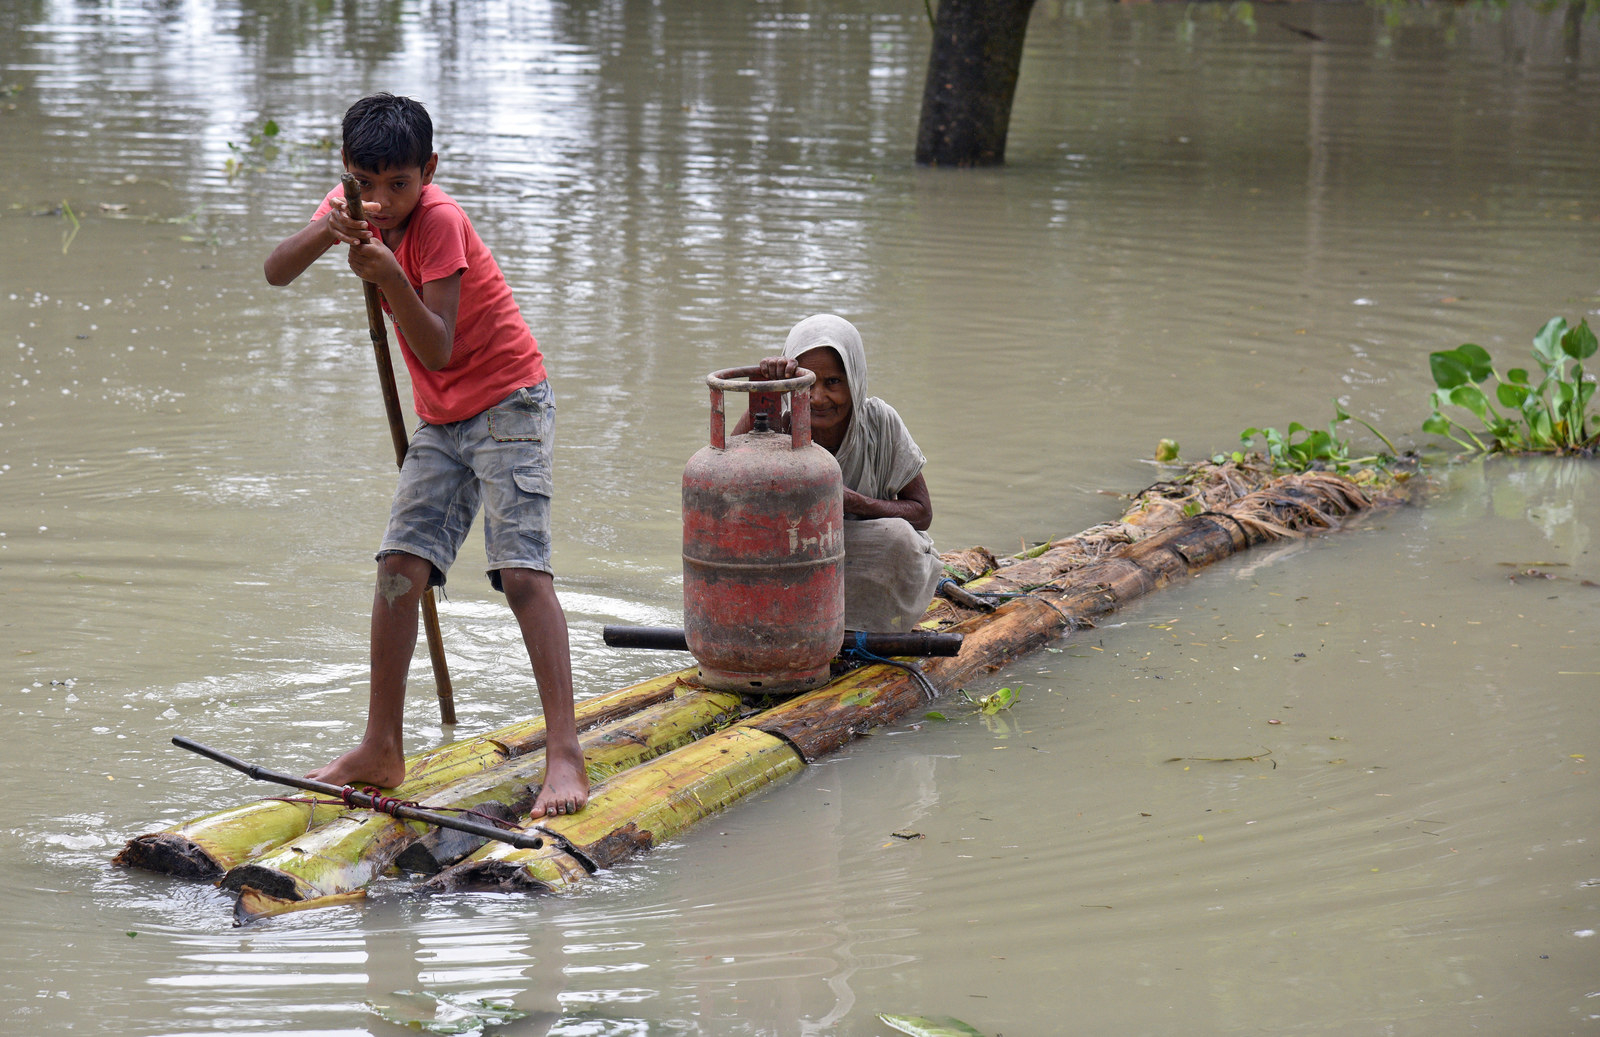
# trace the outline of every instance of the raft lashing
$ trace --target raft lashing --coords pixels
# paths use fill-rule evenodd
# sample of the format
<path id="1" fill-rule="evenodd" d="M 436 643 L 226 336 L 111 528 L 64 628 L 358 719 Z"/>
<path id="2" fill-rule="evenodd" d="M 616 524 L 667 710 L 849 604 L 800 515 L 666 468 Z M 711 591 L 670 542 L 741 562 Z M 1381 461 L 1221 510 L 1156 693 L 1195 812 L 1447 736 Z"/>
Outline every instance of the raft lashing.
<path id="1" fill-rule="evenodd" d="M 281 796 L 224 810 L 129 840 L 113 862 L 181 878 L 209 881 L 236 894 L 235 924 L 278 913 L 358 901 L 378 878 L 400 876 L 416 891 L 550 892 L 563 890 L 798 772 L 872 728 L 891 724 L 951 691 L 1172 582 L 1263 542 L 1333 530 L 1358 512 L 1403 501 L 1404 478 L 1372 475 L 1363 483 L 1329 472 L 1277 475 L 1261 462 L 1200 463 L 1136 495 L 1122 518 L 1006 559 L 979 547 L 943 555 L 951 579 L 927 610 L 921 629 L 963 634 L 958 655 L 866 661 L 845 651 L 828 683 L 782 700 L 701 686 L 694 668 L 666 674 L 578 703 L 577 714 L 593 797 L 578 814 L 529 820 L 544 766 L 542 717 L 411 756 L 404 783 L 384 794 L 433 811 L 472 811 L 461 816 L 499 821 L 543 838 L 543 846 L 530 850 L 313 796 Z"/>

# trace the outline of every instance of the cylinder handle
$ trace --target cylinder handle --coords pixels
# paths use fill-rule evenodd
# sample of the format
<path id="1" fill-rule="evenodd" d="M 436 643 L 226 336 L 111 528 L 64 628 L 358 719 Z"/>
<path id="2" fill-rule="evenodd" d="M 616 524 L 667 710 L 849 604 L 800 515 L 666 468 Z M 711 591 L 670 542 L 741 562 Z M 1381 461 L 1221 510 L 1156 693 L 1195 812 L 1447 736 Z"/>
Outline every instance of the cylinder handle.
<path id="1" fill-rule="evenodd" d="M 810 446 L 812 441 L 810 421 L 809 390 L 816 380 L 816 374 L 802 367 L 793 378 L 769 380 L 751 380 L 760 373 L 760 366 L 748 366 L 715 371 L 704 378 L 710 389 L 711 414 L 710 423 L 710 445 L 718 449 L 725 449 L 727 441 L 724 396 L 725 391 L 751 393 L 751 410 L 775 414 L 780 395 L 791 394 L 791 447 L 797 450 Z"/>

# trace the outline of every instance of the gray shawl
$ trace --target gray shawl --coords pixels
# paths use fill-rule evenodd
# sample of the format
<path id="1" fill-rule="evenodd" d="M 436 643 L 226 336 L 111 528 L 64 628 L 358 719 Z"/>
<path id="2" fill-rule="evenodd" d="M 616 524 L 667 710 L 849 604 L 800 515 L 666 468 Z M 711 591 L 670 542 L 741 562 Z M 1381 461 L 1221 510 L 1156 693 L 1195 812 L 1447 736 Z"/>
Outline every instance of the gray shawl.
<path id="1" fill-rule="evenodd" d="M 852 396 L 852 416 L 843 441 L 835 455 L 846 487 L 873 499 L 891 500 L 918 475 L 927 461 L 896 411 L 881 399 L 867 395 L 867 366 L 864 348 L 858 331 L 849 321 L 831 314 L 818 314 L 801 321 L 789 332 L 782 355 L 791 359 L 818 347 L 830 347 L 840 356 Z"/>

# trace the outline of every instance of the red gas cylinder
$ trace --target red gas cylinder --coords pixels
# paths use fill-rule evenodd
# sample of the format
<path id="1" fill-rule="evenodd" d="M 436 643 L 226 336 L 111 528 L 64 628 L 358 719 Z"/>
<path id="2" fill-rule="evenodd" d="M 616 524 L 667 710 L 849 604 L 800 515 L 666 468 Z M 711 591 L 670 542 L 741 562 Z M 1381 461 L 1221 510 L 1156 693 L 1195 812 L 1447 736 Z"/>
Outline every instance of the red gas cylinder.
<path id="1" fill-rule="evenodd" d="M 824 683 L 844 637 L 842 480 L 834 457 L 811 440 L 809 390 L 816 377 L 803 369 L 796 378 L 771 381 L 742 381 L 760 373 L 757 366 L 715 372 L 705 378 L 711 389 L 710 443 L 689 459 L 683 479 L 684 634 L 705 686 L 726 690 L 769 692 L 800 690 Z M 757 427 L 729 440 L 726 433 L 723 391 L 749 392 Z M 791 393 L 791 433 L 771 431 L 783 393 Z"/>

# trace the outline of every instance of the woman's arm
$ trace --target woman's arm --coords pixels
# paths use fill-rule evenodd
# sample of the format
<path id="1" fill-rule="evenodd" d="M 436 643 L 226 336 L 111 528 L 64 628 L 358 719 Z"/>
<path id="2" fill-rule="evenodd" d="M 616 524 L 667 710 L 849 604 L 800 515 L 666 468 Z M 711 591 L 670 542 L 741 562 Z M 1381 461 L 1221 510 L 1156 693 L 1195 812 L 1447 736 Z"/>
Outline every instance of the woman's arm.
<path id="1" fill-rule="evenodd" d="M 904 518 L 914 529 L 926 531 L 930 526 L 933 514 L 929 492 L 924 477 L 919 473 L 913 480 L 900 490 L 896 500 L 881 500 L 864 496 L 848 488 L 844 489 L 844 513 L 866 519 L 881 518 Z"/>
<path id="2" fill-rule="evenodd" d="M 799 369 L 798 364 L 794 359 L 779 356 L 763 358 L 760 362 L 760 372 L 757 378 L 763 381 L 781 380 L 795 377 Z M 738 419 L 730 435 L 739 435 L 750 431 L 753 426 L 752 412 L 747 408 L 746 412 Z M 784 410 L 773 419 L 770 427 L 776 432 L 790 432 L 790 422 L 788 410 Z"/>

